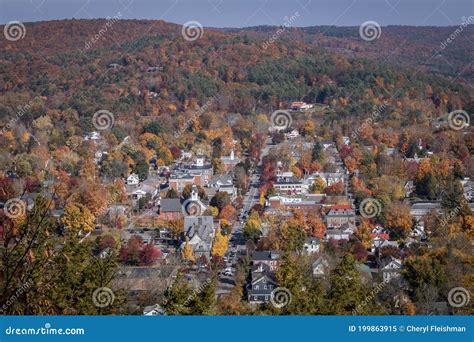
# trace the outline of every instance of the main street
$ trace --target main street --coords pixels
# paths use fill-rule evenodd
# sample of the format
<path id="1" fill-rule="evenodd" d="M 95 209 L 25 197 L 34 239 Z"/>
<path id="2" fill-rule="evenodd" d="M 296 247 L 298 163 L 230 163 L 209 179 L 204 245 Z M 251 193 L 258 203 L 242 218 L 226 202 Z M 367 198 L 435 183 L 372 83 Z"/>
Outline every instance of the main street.
<path id="1" fill-rule="evenodd" d="M 246 245 L 246 241 L 243 235 L 243 227 L 252 207 L 258 203 L 260 197 L 258 189 L 260 184 L 259 180 L 262 172 L 262 158 L 268 154 L 270 148 L 268 140 L 261 152 L 260 158 L 255 169 L 253 168 L 249 177 L 250 183 L 248 191 L 244 195 L 242 211 L 232 228 L 231 237 L 228 250 L 225 255 L 226 265 L 226 269 L 231 271 L 232 275 L 221 275 L 219 278 L 217 294 L 220 295 L 230 292 L 234 285 L 233 274 L 235 274 L 236 266 L 239 256 L 243 253 L 245 253 Z"/>

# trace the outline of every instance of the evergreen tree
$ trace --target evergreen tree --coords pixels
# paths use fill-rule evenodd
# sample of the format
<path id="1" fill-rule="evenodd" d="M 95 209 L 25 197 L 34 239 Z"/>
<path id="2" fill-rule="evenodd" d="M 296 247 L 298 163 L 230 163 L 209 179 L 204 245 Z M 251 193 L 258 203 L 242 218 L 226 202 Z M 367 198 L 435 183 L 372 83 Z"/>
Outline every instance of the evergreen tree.
<path id="1" fill-rule="evenodd" d="M 368 309 L 364 306 L 363 311 L 359 312 L 360 308 L 359 305 L 364 302 L 364 299 L 367 298 L 368 293 L 363 289 L 359 273 L 356 268 L 356 264 L 355 260 L 351 254 L 346 254 L 331 273 L 330 278 L 331 283 L 328 295 L 329 304 L 328 306 L 330 314 L 341 315 L 353 314 L 357 310 L 357 314 L 362 314 Z"/>

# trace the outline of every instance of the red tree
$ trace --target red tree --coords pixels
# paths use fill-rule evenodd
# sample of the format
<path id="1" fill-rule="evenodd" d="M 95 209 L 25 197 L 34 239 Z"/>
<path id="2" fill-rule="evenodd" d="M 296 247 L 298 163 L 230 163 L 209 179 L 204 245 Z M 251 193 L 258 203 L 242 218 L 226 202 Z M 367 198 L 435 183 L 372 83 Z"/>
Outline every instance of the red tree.
<path id="1" fill-rule="evenodd" d="M 149 243 L 151 244 L 145 244 L 143 248 L 140 252 L 140 261 L 141 265 L 151 265 L 157 260 L 161 257 L 162 254 L 160 250 L 156 248 L 153 244 Z"/>

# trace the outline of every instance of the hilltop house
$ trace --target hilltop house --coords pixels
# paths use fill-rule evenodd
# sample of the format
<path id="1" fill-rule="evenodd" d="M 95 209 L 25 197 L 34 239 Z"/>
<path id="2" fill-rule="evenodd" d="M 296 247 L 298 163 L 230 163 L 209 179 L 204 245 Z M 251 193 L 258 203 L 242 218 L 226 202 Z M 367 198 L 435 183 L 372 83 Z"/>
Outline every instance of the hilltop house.
<path id="1" fill-rule="evenodd" d="M 300 101 L 295 101 L 291 103 L 290 108 L 291 110 L 295 111 L 299 111 L 311 109 L 313 106 L 312 104 L 308 104 L 304 102 Z"/>

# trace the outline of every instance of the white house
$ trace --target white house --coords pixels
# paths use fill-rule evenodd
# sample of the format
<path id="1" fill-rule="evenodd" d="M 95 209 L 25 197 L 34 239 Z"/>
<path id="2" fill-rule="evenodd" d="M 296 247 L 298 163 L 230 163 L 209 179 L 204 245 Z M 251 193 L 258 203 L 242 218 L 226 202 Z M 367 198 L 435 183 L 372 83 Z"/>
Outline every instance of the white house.
<path id="1" fill-rule="evenodd" d="M 380 236 L 377 236 L 373 238 L 371 248 L 371 252 L 375 254 L 376 250 L 384 247 L 394 247 L 398 248 L 399 247 L 397 242 L 386 239 Z"/>
<path id="2" fill-rule="evenodd" d="M 100 139 L 100 134 L 98 132 L 94 131 L 92 132 L 91 133 L 84 136 L 84 140 L 95 140 L 93 141 L 98 140 Z"/>
<path id="3" fill-rule="evenodd" d="M 139 178 L 137 174 L 133 173 L 127 177 L 126 184 L 129 185 L 138 185 L 139 183 Z"/>
<path id="4" fill-rule="evenodd" d="M 332 239 L 337 240 L 349 240 L 351 235 L 352 235 L 350 231 L 341 229 L 339 228 L 333 228 L 331 227 L 326 230 L 325 236 L 325 240 L 328 241 Z"/>
<path id="5" fill-rule="evenodd" d="M 327 260 L 324 257 L 320 256 L 312 265 L 312 271 L 313 277 L 323 277 L 328 272 L 329 268 L 329 264 Z"/>
<path id="6" fill-rule="evenodd" d="M 470 202 L 473 201 L 474 197 L 474 182 L 472 181 L 468 181 L 463 184 L 463 195 L 466 200 L 466 201 Z"/>
<path id="7" fill-rule="evenodd" d="M 318 253 L 320 250 L 320 239 L 316 237 L 306 237 L 305 240 L 303 247 L 303 251 L 308 254 Z"/>
<path id="8" fill-rule="evenodd" d="M 148 306 L 144 308 L 143 313 L 144 316 L 156 316 L 165 315 L 165 310 L 158 304 L 156 304 L 152 306 Z"/>
<path id="9" fill-rule="evenodd" d="M 392 256 L 387 256 L 382 260 L 381 265 L 381 272 L 383 277 L 383 281 L 386 283 L 390 282 L 391 280 L 399 278 L 401 275 L 400 270 L 401 272 L 402 264 L 401 260 L 397 259 Z"/>
<path id="10" fill-rule="evenodd" d="M 299 134 L 298 130 L 294 129 L 290 132 L 285 134 L 286 138 L 290 140 L 298 137 L 299 135 Z"/>

